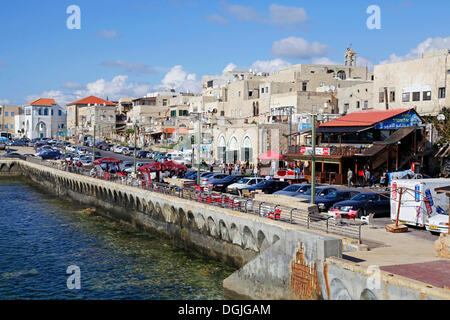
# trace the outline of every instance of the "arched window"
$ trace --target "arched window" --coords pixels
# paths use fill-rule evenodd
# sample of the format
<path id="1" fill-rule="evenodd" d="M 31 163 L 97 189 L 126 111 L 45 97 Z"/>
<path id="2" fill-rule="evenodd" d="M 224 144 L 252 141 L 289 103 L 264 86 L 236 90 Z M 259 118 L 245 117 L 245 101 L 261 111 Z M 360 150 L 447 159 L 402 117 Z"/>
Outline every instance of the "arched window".
<path id="1" fill-rule="evenodd" d="M 242 145 L 241 154 L 241 159 L 244 161 L 248 161 L 249 163 L 253 162 L 253 156 L 252 143 L 250 137 L 246 136 L 243 141 Z"/>
<path id="2" fill-rule="evenodd" d="M 337 77 L 341 79 L 342 80 L 346 80 L 346 75 L 345 71 L 341 70 L 337 72 Z"/>
<path id="3" fill-rule="evenodd" d="M 46 108 L 44 108 L 44 116 L 48 116 L 48 109 Z"/>
<path id="4" fill-rule="evenodd" d="M 233 163 L 239 161 L 238 153 L 239 151 L 239 145 L 237 140 L 236 137 L 232 137 L 229 144 L 229 150 L 227 160 Z"/>
<path id="5" fill-rule="evenodd" d="M 221 161 L 226 162 L 226 142 L 224 137 L 223 135 L 219 137 L 218 144 L 217 155 L 218 153 L 218 160 Z"/>

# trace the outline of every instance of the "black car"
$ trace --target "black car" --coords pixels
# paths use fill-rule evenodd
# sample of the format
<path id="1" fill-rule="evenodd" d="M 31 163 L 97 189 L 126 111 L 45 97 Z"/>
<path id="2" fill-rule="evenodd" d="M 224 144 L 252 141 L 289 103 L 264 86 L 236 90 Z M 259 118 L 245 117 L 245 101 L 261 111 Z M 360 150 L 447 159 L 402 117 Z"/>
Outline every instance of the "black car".
<path id="1" fill-rule="evenodd" d="M 44 160 L 56 160 L 61 158 L 62 156 L 62 154 L 58 151 L 45 151 L 39 154 L 39 156 Z"/>
<path id="2" fill-rule="evenodd" d="M 17 153 L 7 153 L 1 156 L 0 157 L 1 158 L 13 158 L 17 159 L 26 160 L 26 157 L 24 155 Z"/>
<path id="3" fill-rule="evenodd" d="M 137 150 L 136 157 L 141 159 L 142 158 L 147 158 L 148 153 L 149 153 L 148 151 L 140 150 L 138 152 Z"/>
<path id="4" fill-rule="evenodd" d="M 348 200 L 361 192 L 354 190 L 337 190 L 326 195 L 315 199 L 315 203 L 317 204 L 320 211 L 327 211 L 336 203 L 342 201 Z"/>
<path id="5" fill-rule="evenodd" d="M 236 182 L 240 179 L 244 177 L 245 176 L 239 175 L 232 175 L 224 178 L 211 181 L 210 183 L 213 187 L 213 191 L 221 192 L 225 193 L 227 189 L 228 186 Z"/>
<path id="6" fill-rule="evenodd" d="M 289 186 L 289 182 L 285 181 L 271 180 L 265 180 L 255 185 L 250 187 L 244 188 L 241 190 L 247 190 L 251 192 L 259 190 L 266 194 L 271 194 L 275 192 L 283 189 Z"/>
<path id="7" fill-rule="evenodd" d="M 333 205 L 332 209 L 336 209 L 343 212 L 348 212 L 352 210 L 357 211 L 356 216 L 359 218 L 373 213 L 377 216 L 388 215 L 390 214 L 390 193 L 379 194 L 372 192 L 364 192 L 355 196 L 349 200 L 345 201 L 338 202 Z"/>

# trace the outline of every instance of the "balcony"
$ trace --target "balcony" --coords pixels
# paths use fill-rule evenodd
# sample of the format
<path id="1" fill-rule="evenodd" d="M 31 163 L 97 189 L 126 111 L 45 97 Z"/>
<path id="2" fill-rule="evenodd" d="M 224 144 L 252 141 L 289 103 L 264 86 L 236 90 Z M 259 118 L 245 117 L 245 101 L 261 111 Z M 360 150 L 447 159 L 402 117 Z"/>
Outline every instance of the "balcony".
<path id="1" fill-rule="evenodd" d="M 369 149 L 370 146 L 362 146 L 358 147 L 352 146 L 339 146 L 320 145 L 315 147 L 317 148 L 315 149 L 322 148 L 328 148 L 330 153 L 325 156 L 341 156 L 347 158 L 353 157 L 354 155 L 358 154 L 362 154 L 365 150 Z M 311 146 L 291 146 L 290 145 L 288 154 L 301 154 L 302 147 L 303 148 L 311 148 Z M 316 151 L 316 156 L 320 156 L 319 152 Z"/>

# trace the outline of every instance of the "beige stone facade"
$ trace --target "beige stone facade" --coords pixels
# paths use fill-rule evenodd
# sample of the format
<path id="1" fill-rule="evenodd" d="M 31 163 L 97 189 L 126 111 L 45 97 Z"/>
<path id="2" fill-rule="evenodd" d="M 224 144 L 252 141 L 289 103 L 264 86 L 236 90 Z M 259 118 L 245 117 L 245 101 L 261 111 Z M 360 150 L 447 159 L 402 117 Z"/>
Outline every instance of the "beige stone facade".
<path id="1" fill-rule="evenodd" d="M 4 132 L 11 133 L 13 136 L 16 132 L 15 121 L 15 116 L 19 115 L 23 112 L 23 108 L 21 106 L 1 105 L 0 106 L 0 132 Z"/>
<path id="2" fill-rule="evenodd" d="M 420 59 L 379 65 L 376 65 L 374 69 L 375 76 L 374 85 L 373 105 L 375 109 L 415 108 L 418 113 L 422 115 L 437 115 L 443 107 L 450 107 L 450 93 L 448 89 L 450 85 L 450 54 L 448 49 L 425 52 Z"/>

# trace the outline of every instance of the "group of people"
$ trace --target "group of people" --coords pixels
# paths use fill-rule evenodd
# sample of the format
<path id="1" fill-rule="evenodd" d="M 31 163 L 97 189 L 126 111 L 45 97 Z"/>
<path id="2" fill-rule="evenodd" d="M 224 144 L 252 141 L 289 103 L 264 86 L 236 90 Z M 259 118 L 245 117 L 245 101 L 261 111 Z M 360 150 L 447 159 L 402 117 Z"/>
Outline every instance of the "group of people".
<path id="1" fill-rule="evenodd" d="M 219 166 L 222 173 L 227 173 L 227 171 L 229 175 L 233 175 L 231 174 L 237 175 L 241 174 L 243 175 L 247 174 L 247 170 L 252 170 L 254 174 L 255 173 L 254 166 L 247 161 L 243 161 L 242 163 L 238 162 L 234 163 L 235 164 L 230 163 L 226 164 L 222 162 Z M 211 170 L 213 170 L 212 168 L 211 166 Z"/>
<path id="2" fill-rule="evenodd" d="M 356 182 L 357 185 L 359 180 L 361 182 L 363 187 L 368 186 L 373 186 L 375 183 L 375 178 L 371 173 L 368 165 L 365 165 L 363 170 L 358 171 L 357 176 L 355 180 L 355 183 L 353 182 L 354 178 L 354 174 L 350 167 L 348 170 L 347 175 L 347 182 L 349 187 L 353 186 Z M 380 185 L 385 187 L 387 186 L 389 182 L 389 178 L 387 174 L 387 172 L 383 172 L 383 173 L 380 178 Z"/>

